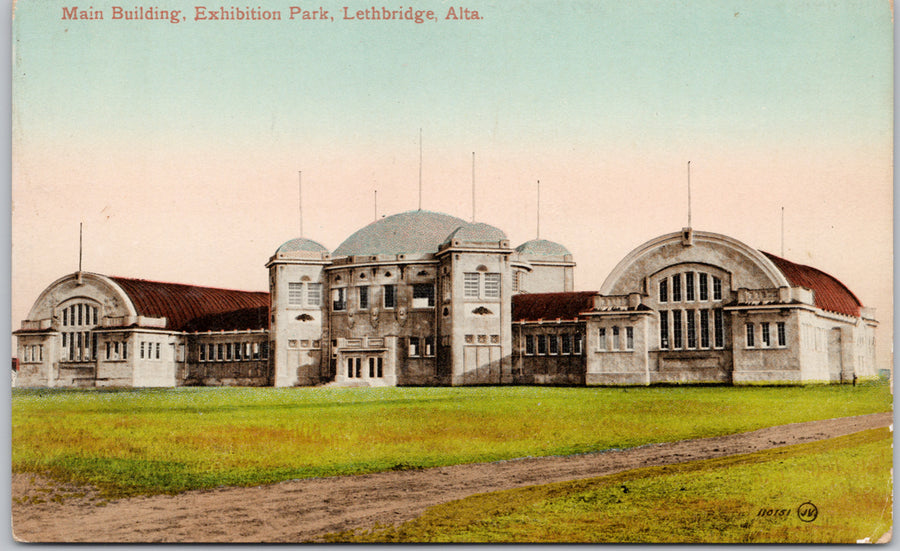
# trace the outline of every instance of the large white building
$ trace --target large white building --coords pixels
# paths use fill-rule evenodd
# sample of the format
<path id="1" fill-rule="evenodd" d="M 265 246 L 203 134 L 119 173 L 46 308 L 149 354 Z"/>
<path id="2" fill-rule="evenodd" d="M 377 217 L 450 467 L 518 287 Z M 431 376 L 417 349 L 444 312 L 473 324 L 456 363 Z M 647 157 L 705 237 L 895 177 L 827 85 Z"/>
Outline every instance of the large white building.
<path id="1" fill-rule="evenodd" d="M 208 385 L 301 386 L 331 383 L 352 386 L 516 384 L 644 385 L 658 383 L 765 383 L 844 382 L 874 376 L 874 316 L 841 282 L 825 273 L 756 250 L 726 236 L 687 229 L 649 241 L 624 257 L 597 292 L 573 292 L 574 259 L 565 246 L 539 239 L 512 248 L 502 229 L 420 209 L 383 218 L 353 233 L 333 253 L 311 239 L 297 238 L 281 245 L 268 261 L 270 293 L 255 293 L 149 281 L 78 272 L 54 281 L 38 298 L 18 332 L 19 386 L 155 386 Z"/>

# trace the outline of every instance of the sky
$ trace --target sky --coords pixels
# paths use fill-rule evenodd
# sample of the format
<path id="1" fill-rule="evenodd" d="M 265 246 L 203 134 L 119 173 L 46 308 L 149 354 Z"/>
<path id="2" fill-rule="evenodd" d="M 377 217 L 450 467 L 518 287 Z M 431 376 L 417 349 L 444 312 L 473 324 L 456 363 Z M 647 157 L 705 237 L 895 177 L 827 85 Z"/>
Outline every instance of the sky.
<path id="1" fill-rule="evenodd" d="M 784 207 L 784 257 L 825 270 L 844 282 L 879 317 L 878 358 L 881 369 L 890 367 L 893 324 L 893 57 L 892 9 L 889 1 L 606 1 L 474 1 L 461 6 L 478 12 L 479 20 L 445 20 L 452 2 L 425 0 L 412 7 L 436 12 L 436 22 L 343 20 L 343 13 L 374 7 L 405 10 L 409 4 L 343 0 L 299 7 L 327 9 L 333 21 L 289 20 L 291 2 L 261 1 L 242 6 L 282 12 L 282 21 L 194 21 L 194 4 L 160 1 L 153 7 L 183 10 L 184 22 L 112 20 L 115 5 L 131 10 L 148 4 L 100 0 L 78 8 L 103 12 L 104 20 L 65 20 L 70 2 L 18 0 L 13 14 L 11 327 L 17 328 L 41 290 L 78 266 L 78 226 L 84 224 L 83 269 L 111 275 L 252 290 L 267 290 L 265 263 L 280 244 L 299 235 L 298 171 L 302 171 L 303 234 L 333 251 L 346 237 L 375 218 L 418 208 L 421 145 L 422 208 L 466 218 L 473 217 L 504 229 L 514 246 L 537 235 L 537 180 L 541 181 L 540 237 L 563 243 L 574 254 L 576 290 L 596 290 L 620 259 L 643 242 L 687 225 L 687 161 L 691 161 L 692 227 L 725 234 L 765 251 L 780 255 Z"/>

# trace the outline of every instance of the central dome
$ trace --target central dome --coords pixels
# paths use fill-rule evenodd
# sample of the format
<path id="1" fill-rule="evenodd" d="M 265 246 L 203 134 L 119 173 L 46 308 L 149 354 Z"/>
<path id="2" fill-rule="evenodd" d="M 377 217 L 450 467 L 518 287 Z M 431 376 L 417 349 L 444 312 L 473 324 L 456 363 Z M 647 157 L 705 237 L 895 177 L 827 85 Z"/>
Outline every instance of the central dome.
<path id="1" fill-rule="evenodd" d="M 334 256 L 348 256 L 390 254 L 435 253 L 450 233 L 467 222 L 459 218 L 442 213 L 420 210 L 401 213 L 383 218 L 364 227 L 347 238 L 334 252 Z"/>

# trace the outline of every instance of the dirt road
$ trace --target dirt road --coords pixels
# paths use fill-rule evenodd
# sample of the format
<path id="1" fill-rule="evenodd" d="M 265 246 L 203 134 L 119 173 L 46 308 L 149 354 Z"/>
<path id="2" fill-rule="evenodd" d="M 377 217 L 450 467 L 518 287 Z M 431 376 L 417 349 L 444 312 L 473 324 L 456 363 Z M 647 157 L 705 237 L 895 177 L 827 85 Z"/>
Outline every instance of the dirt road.
<path id="1" fill-rule="evenodd" d="M 262 487 L 220 489 L 188 492 L 173 496 L 156 496 L 117 500 L 100 507 L 89 495 L 33 504 L 36 496 L 52 497 L 54 484 L 31 475 L 14 475 L 12 483 L 14 536 L 21 541 L 42 542 L 295 542 L 312 540 L 326 533 L 402 522 L 419 516 L 427 507 L 478 493 L 553 482 L 602 476 L 640 467 L 655 466 L 754 452 L 771 448 L 830 438 L 891 424 L 891 412 L 779 426 L 735 435 L 651 445 L 624 450 L 574 456 L 533 458 L 482 464 L 462 465 L 422 470 L 290 481 Z"/>

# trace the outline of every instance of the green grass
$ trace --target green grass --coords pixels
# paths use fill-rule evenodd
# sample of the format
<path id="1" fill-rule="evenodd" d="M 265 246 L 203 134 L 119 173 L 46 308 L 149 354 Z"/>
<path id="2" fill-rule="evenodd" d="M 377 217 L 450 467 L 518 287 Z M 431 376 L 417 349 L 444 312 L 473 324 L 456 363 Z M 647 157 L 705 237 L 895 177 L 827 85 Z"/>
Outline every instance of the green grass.
<path id="1" fill-rule="evenodd" d="M 892 463 L 891 434 L 886 427 L 839 438 L 731 457 L 629 471 L 618 475 L 483 494 L 429 508 L 421 517 L 396 527 L 388 527 L 358 534 L 332 534 L 324 539 L 334 542 L 575 542 L 701 543 L 853 543 L 868 536 L 873 542 L 891 527 L 891 469 Z M 797 516 L 797 507 L 806 502 L 814 502 L 819 515 L 806 523 Z M 783 515 L 759 516 L 762 509 L 785 511 Z"/>
<path id="2" fill-rule="evenodd" d="M 176 492 L 227 485 L 258 485 L 296 478 L 351 474 L 536 456 L 571 454 L 747 431 L 773 425 L 891 410 L 891 395 L 886 384 L 764 388 L 718 387 L 581 388 L 508 387 L 343 389 L 335 388 L 193 388 L 106 391 L 14 389 L 12 397 L 12 467 L 15 472 L 43 473 L 65 482 L 95 485 L 106 498 Z"/>

